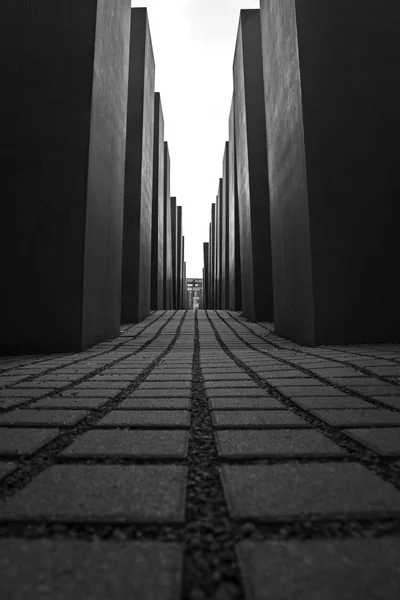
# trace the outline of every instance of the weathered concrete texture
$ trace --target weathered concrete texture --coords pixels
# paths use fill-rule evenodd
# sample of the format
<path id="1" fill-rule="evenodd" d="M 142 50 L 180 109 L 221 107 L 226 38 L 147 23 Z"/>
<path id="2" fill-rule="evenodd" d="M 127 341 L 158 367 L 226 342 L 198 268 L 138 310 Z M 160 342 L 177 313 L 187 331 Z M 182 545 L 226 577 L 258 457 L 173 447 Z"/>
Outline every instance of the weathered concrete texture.
<path id="1" fill-rule="evenodd" d="M 170 185 L 170 156 L 167 142 L 164 142 L 164 241 L 163 256 L 164 272 L 163 309 L 171 309 L 173 300 L 172 295 L 172 242 L 171 219 L 171 208 Z"/>
<path id="2" fill-rule="evenodd" d="M 217 279 L 217 308 L 222 308 L 222 302 L 223 276 L 222 272 L 223 254 L 222 240 L 223 222 L 223 181 L 221 177 L 219 181 L 216 210 L 217 237 L 216 238 L 217 242 L 216 246 L 217 260 L 217 269 L 216 273 Z"/>
<path id="3" fill-rule="evenodd" d="M 181 309 L 185 308 L 184 303 L 185 305 L 186 287 L 186 278 L 184 266 L 185 262 L 184 260 L 185 254 L 185 238 L 186 237 L 182 236 L 181 247 L 181 251 L 182 255 L 181 260 L 181 280 L 182 278 L 181 285 Z"/>
<path id="4" fill-rule="evenodd" d="M 266 136 L 263 76 L 262 64 L 260 10 L 241 10 L 234 63 L 235 137 L 236 141 L 239 217 L 241 252 L 242 298 L 242 307 L 244 315 L 253 320 L 273 321 L 272 267 L 268 177 L 268 164 Z"/>
<path id="5" fill-rule="evenodd" d="M 92 0 L 82 3 L 16 0 L 3 4 L 0 28 L 2 43 L 2 93 L 0 99 L 0 173 L 2 189 L 2 213 L 0 221 L 0 264 L 2 293 L 0 303 L 1 353 L 80 350 L 97 342 L 114 337 L 119 333 L 123 202 L 130 24 L 130 0 L 103 2 Z"/>
<path id="6" fill-rule="evenodd" d="M 229 227 L 229 293 L 228 308 L 232 310 L 241 310 L 242 304 L 241 275 L 240 242 L 239 219 L 238 193 L 237 184 L 237 165 L 236 154 L 235 131 L 234 108 L 234 97 L 232 101 L 229 120 L 229 197 L 228 201 Z"/>
<path id="7" fill-rule="evenodd" d="M 204 274 L 203 278 L 204 302 L 204 308 L 209 308 L 209 257 L 208 259 L 209 253 L 209 243 L 203 243 L 203 250 L 204 270 L 203 268 Z"/>
<path id="8" fill-rule="evenodd" d="M 184 260 L 183 269 L 183 286 L 184 300 L 184 304 L 183 308 L 186 309 L 188 309 L 187 295 L 187 280 L 186 267 L 186 263 Z"/>
<path id="9" fill-rule="evenodd" d="M 151 264 L 151 309 L 155 310 L 163 308 L 163 286 L 164 280 L 163 257 L 164 223 L 164 120 L 160 95 L 157 91 L 154 97 L 154 130 L 153 153 L 152 223 L 152 241 Z"/>
<path id="10" fill-rule="evenodd" d="M 171 197 L 171 233 L 172 255 L 172 306 L 175 310 L 177 306 L 177 240 L 178 242 L 177 233 L 177 206 L 176 197 Z"/>
<path id="11" fill-rule="evenodd" d="M 182 246 L 183 242 L 182 235 L 182 207 L 177 205 L 177 301 L 176 308 L 181 310 L 182 306 L 182 281 L 183 277 Z"/>
<path id="12" fill-rule="evenodd" d="M 128 323 L 141 322 L 150 312 L 151 282 L 151 244 L 152 210 L 153 160 L 154 103 L 155 66 L 146 8 L 135 8 L 131 14 L 131 34 L 129 79 L 127 133 L 125 175 L 124 225 L 122 280 L 122 322 Z"/>
<path id="13" fill-rule="evenodd" d="M 222 227 L 221 244 L 222 248 L 221 267 L 221 283 L 222 287 L 221 294 L 221 308 L 225 309 L 229 307 L 229 185 L 230 181 L 229 174 L 229 142 L 226 142 L 225 147 L 223 161 L 222 195 Z"/>
<path id="14" fill-rule="evenodd" d="M 394 0 L 385 3 L 385 13 L 377 13 L 371 0 L 307 3 L 296 0 L 261 0 L 266 111 L 269 158 L 276 332 L 286 337 L 306 344 L 372 342 L 398 340 L 400 335 L 398 245 L 400 174 L 397 157 L 400 138 L 400 122 L 398 118 L 400 87 L 392 78 L 397 69 L 400 52 L 400 5 Z"/>

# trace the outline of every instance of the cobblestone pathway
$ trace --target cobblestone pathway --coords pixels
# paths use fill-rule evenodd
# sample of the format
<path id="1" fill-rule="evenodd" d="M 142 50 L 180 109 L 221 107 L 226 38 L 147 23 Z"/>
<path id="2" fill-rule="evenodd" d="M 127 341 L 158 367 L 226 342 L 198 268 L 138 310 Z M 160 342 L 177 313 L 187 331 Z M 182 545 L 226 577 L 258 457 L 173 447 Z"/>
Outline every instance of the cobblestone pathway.
<path id="1" fill-rule="evenodd" d="M 249 323 L 237 314 L 225 311 L 155 312 L 144 322 L 124 329 L 119 338 L 77 354 L 0 358 L 0 586 L 3 599 L 57 599 L 221 600 L 311 600 L 397 599 L 400 595 L 400 345 L 306 348 L 280 339 L 264 324 Z"/>

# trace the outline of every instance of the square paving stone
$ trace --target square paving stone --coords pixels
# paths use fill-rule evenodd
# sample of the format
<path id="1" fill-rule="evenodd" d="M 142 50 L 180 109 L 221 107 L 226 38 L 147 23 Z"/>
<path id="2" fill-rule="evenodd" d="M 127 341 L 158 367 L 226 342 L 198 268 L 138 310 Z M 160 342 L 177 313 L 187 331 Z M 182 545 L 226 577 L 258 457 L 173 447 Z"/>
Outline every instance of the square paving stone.
<path id="1" fill-rule="evenodd" d="M 16 469 L 16 465 L 13 463 L 0 461 L 0 481 L 7 475 L 14 471 Z M 0 546 L 1 548 L 1 543 Z M 1 581 L 1 576 L 0 579 Z"/>
<path id="2" fill-rule="evenodd" d="M 204 378 L 207 382 L 224 380 L 232 382 L 237 380 L 241 381 L 245 380 L 252 381 L 252 380 L 244 375 L 243 372 L 236 371 L 231 373 L 227 372 L 221 373 L 203 373 Z"/>
<path id="3" fill-rule="evenodd" d="M 236 546 L 247 598 L 253 600 L 318 600 L 395 600 L 399 597 L 400 583 L 400 538 L 385 538 L 381 539 L 344 539 L 294 541 L 241 542 Z"/>
<path id="4" fill-rule="evenodd" d="M 294 397 L 300 397 L 304 396 L 308 397 L 325 396 L 343 396 L 343 392 L 329 386 L 322 386 L 297 386 L 299 387 L 291 386 L 277 386 L 277 389 L 287 397 L 291 398 Z"/>
<path id="5" fill-rule="evenodd" d="M 60 398 L 104 398 L 109 399 L 113 398 L 119 394 L 121 390 L 97 390 L 81 389 L 77 390 L 73 389 L 62 392 L 55 397 Z"/>
<path id="6" fill-rule="evenodd" d="M 191 406 L 191 400 L 187 398 L 146 398 L 137 398 L 129 397 L 116 406 L 114 410 L 139 410 L 143 409 L 152 410 L 189 410 Z"/>
<path id="7" fill-rule="evenodd" d="M 287 428 L 295 427 L 308 428 L 312 426 L 290 410 L 275 410 L 265 411 L 257 410 L 253 411 L 249 410 L 235 411 L 226 411 L 212 411 L 212 418 L 214 426 L 218 428 Z"/>
<path id="8" fill-rule="evenodd" d="M 56 599 L 61 600 L 74 600 L 78 599 L 93 600 L 105 599 L 112 600 L 139 599 L 144 600 L 175 600 L 180 597 L 180 592 L 182 573 L 182 550 L 179 545 L 154 542 L 138 542 L 70 541 L 4 539 L 0 547 L 0 575 L 2 592 L 5 599 L 32 600 Z"/>
<path id="9" fill-rule="evenodd" d="M 153 390 L 153 391 L 174 389 L 185 390 L 189 395 L 192 387 L 191 382 L 187 381 L 178 381 L 179 376 L 177 376 L 174 381 L 147 381 L 147 380 L 140 384 L 138 390 Z"/>
<path id="10" fill-rule="evenodd" d="M 342 410 L 330 409 L 325 410 L 312 410 L 311 412 L 316 416 L 320 418 L 328 424 L 340 427 L 369 426 L 388 426 L 398 424 L 400 427 L 400 412 L 398 413 L 382 409 L 346 409 Z M 400 428 L 399 430 L 399 437 L 400 435 Z"/>
<path id="11" fill-rule="evenodd" d="M 173 465 L 56 465 L 42 472 L 14 496 L 0 503 L 0 519 L 40 519 L 52 521 L 90 521 L 141 522 L 164 521 L 183 522 L 185 511 L 186 479 L 186 467 Z"/>
<path id="12" fill-rule="evenodd" d="M 79 410 L 46 410 L 42 409 L 38 410 L 22 409 L 13 410 L 15 411 L 0 415 L 0 425 L 16 425 L 31 426 L 35 425 L 52 427 L 65 426 L 73 426 L 85 417 L 88 413 L 87 411 Z"/>
<path id="13" fill-rule="evenodd" d="M 4 409 L 3 410 L 17 407 L 28 402 L 29 403 L 31 399 L 27 398 L 22 398 L 12 397 L 10 398 L 0 398 L 0 409 Z"/>
<path id="14" fill-rule="evenodd" d="M 97 430 L 85 433 L 63 452 L 61 456 L 71 456 L 75 458 L 108 457 L 148 458 L 160 458 L 181 459 L 186 456 L 188 444 L 188 431 L 141 431 L 113 430 L 107 431 Z"/>
<path id="15" fill-rule="evenodd" d="M 324 518 L 333 518 L 348 515 L 355 517 L 367 516 L 372 517 L 377 514 L 400 514 L 400 493 L 390 484 L 385 482 L 362 466 L 357 464 L 342 463 L 306 464 L 292 463 L 294 464 L 237 466 L 225 465 L 221 470 L 230 513 L 235 518 L 254 518 L 263 520 L 305 518 L 313 515 Z"/>
<path id="16" fill-rule="evenodd" d="M 49 391 L 67 386 L 65 382 L 59 382 L 58 384 L 54 381 L 43 381 L 36 378 L 34 381 L 17 384 L 12 389 L 18 390 L 25 389 L 27 390 L 31 388 L 36 389 L 40 389 L 44 390 L 48 393 Z"/>
<path id="17" fill-rule="evenodd" d="M 192 382 L 192 375 L 179 372 L 173 374 L 165 373 L 162 374 L 153 372 L 146 380 L 145 383 L 156 382 L 156 383 L 165 382 L 175 382 L 179 379 L 182 382 Z M 179 375 L 179 377 L 176 376 Z"/>
<path id="18" fill-rule="evenodd" d="M 0 400 L 12 398 L 24 398 L 25 400 L 33 398 L 37 398 L 45 395 L 49 390 L 21 389 L 6 389 L 4 390 L 0 390 Z"/>
<path id="19" fill-rule="evenodd" d="M 294 378 L 279 378 L 265 377 L 264 375 L 264 379 L 271 385 L 276 386 L 292 387 L 305 386 L 321 386 L 321 382 L 316 379 L 308 378 L 305 376 L 303 379 L 298 377 Z"/>
<path id="20" fill-rule="evenodd" d="M 135 410 L 131 411 L 125 410 L 114 410 L 102 419 L 95 425 L 98 427 L 145 427 L 151 428 L 164 427 L 183 427 L 188 428 L 190 425 L 190 411 L 176 410 L 172 411 L 160 410 Z"/>
<path id="21" fill-rule="evenodd" d="M 245 388 L 260 389 L 254 384 L 253 380 L 249 379 L 236 380 L 232 381 L 228 380 L 222 380 L 208 381 L 206 378 L 205 383 L 205 388 L 211 391 L 211 394 L 214 389 L 218 389 L 222 388 L 227 390 Z"/>
<path id="22" fill-rule="evenodd" d="M 228 397 L 261 397 L 265 398 L 270 396 L 266 391 L 258 387 L 252 388 L 230 388 L 226 390 L 221 388 L 209 390 L 206 390 L 206 394 L 208 398 Z"/>
<path id="23" fill-rule="evenodd" d="M 254 398 L 233 398 L 226 397 L 222 398 L 214 398 L 209 401 L 211 410 L 238 410 L 242 409 L 255 410 L 271 410 L 282 409 L 283 407 L 282 403 L 272 397 Z"/>
<path id="24" fill-rule="evenodd" d="M 217 431 L 216 437 L 218 452 L 221 458 L 249 459 L 295 457 L 307 457 L 316 458 L 321 457 L 344 456 L 346 452 L 322 434 L 316 431 L 303 431 L 283 430 L 263 431 L 247 430 L 245 431 Z"/>
<path id="25" fill-rule="evenodd" d="M 83 397 L 66 397 L 56 396 L 49 398 L 44 398 L 36 401 L 29 405 L 29 408 L 34 409 L 80 409 L 91 410 L 100 408 L 109 401 L 109 399 L 92 397 L 87 398 Z"/>
<path id="26" fill-rule="evenodd" d="M 345 395 L 341 396 L 315 397 L 298 397 L 291 399 L 299 406 L 306 409 L 320 408 L 323 409 L 353 409 L 372 409 L 376 408 L 374 405 L 358 398 Z"/>
<path id="27" fill-rule="evenodd" d="M 172 398 L 176 397 L 187 398 L 190 396 L 190 390 L 182 389 L 157 389 L 158 390 L 150 389 L 143 389 L 139 388 L 129 395 L 129 398 L 136 398 L 140 397 L 145 398 Z"/>
<path id="28" fill-rule="evenodd" d="M 383 404 L 397 409 L 400 410 L 400 395 L 398 396 L 373 396 L 372 399 L 376 400 Z"/>
<path id="29" fill-rule="evenodd" d="M 365 445 L 372 450 L 384 456 L 400 456 L 400 429 L 396 427 L 392 428 L 385 428 L 351 429 L 347 430 L 346 434 Z"/>
<path id="30" fill-rule="evenodd" d="M 2 428 L 0 432 L 0 455 L 18 455 L 31 454 L 35 452 L 44 445 L 59 435 L 59 430 L 55 429 L 50 429 L 14 428 Z"/>
<path id="31" fill-rule="evenodd" d="M 370 397 L 375 395 L 388 396 L 394 395 L 392 396 L 400 395 L 400 387 L 392 385 L 356 386 L 350 386 L 346 386 L 353 391 L 355 391 L 365 396 Z"/>

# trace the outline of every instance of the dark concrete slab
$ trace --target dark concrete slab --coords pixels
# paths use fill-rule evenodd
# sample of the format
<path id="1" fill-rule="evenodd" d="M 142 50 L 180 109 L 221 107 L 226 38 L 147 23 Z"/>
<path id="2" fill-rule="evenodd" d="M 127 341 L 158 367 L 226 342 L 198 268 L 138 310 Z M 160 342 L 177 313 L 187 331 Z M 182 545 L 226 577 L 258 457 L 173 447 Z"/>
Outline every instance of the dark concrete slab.
<path id="1" fill-rule="evenodd" d="M 219 178 L 218 193 L 216 197 L 216 258 L 217 262 L 216 267 L 217 299 L 217 308 L 222 308 L 222 302 L 223 276 L 222 272 L 223 254 L 222 238 L 223 226 L 223 179 Z"/>
<path id="2" fill-rule="evenodd" d="M 209 303 L 209 242 L 205 242 L 203 245 L 203 250 L 204 272 L 203 286 L 204 294 L 204 308 L 210 308 Z"/>
<path id="3" fill-rule="evenodd" d="M 350 429 L 346 431 L 346 434 L 365 445 L 372 450 L 383 456 L 400 456 L 400 429 L 397 427 L 388 427 L 377 429 L 372 427 L 367 429 Z"/>
<path id="4" fill-rule="evenodd" d="M 229 121 L 229 198 L 228 202 L 229 206 L 229 295 L 228 309 L 232 310 L 241 310 L 242 302 L 241 277 L 240 241 L 239 218 L 238 190 L 237 185 L 237 162 L 235 132 L 234 105 L 234 98 L 233 96 L 231 107 Z"/>
<path id="5" fill-rule="evenodd" d="M 216 292 L 217 288 L 216 281 L 216 205 L 217 204 L 213 203 L 211 209 L 211 308 L 216 308 Z"/>
<path id="6" fill-rule="evenodd" d="M 128 85 L 130 0 L 103 2 L 92 0 L 82 3 L 17 0 L 3 4 L 0 31 L 3 46 L 2 79 L 3 92 L 0 99 L 0 177 L 2 184 L 2 212 L 0 220 L 0 271 L 2 275 L 0 305 L 1 353 L 77 351 L 118 335 L 120 322 L 120 286 L 127 93 Z"/>
<path id="7" fill-rule="evenodd" d="M 170 184 L 170 159 L 168 143 L 164 141 L 164 251 L 163 263 L 164 265 L 164 304 L 163 308 L 168 310 L 172 308 L 173 304 L 172 271 L 172 242 L 171 219 L 171 207 Z"/>
<path id="8" fill-rule="evenodd" d="M 156 311 L 163 308 L 164 263 L 163 253 L 164 233 L 164 120 L 160 94 L 156 92 L 154 98 L 154 128 L 153 151 L 153 174 L 152 197 L 152 240 L 151 263 L 151 309 Z"/>
<path id="9" fill-rule="evenodd" d="M 273 321 L 273 298 L 270 217 L 268 175 L 268 159 L 267 152 L 261 41 L 260 10 L 241 10 L 236 46 L 234 64 L 235 141 L 236 145 L 240 238 L 241 256 L 242 300 L 243 314 L 252 320 Z"/>
<path id="10" fill-rule="evenodd" d="M 96 427 L 125 427 L 148 428 L 152 429 L 159 428 L 170 428 L 179 427 L 188 428 L 190 424 L 190 415 L 189 411 L 179 410 L 131 410 L 115 410 L 96 423 Z"/>
<path id="11" fill-rule="evenodd" d="M 64 541 L 8 539 L 2 541 L 0 552 L 0 573 L 4 597 L 22 600 L 41 600 L 46 596 L 60 600 L 73 600 L 80 597 L 89 600 L 104 598 L 111 600 L 127 598 L 139 598 L 143 600 L 172 600 L 180 596 L 182 565 L 182 552 L 179 546 L 175 544 L 150 541 L 118 542 L 62 540 Z"/>
<path id="12" fill-rule="evenodd" d="M 229 142 L 226 141 L 223 159 L 222 197 L 222 234 L 221 238 L 222 254 L 221 277 L 222 286 L 221 301 L 221 308 L 224 309 L 229 308 L 229 192 L 230 177 L 229 174 Z"/>
<path id="13" fill-rule="evenodd" d="M 400 54 L 400 4 L 394 0 L 385 3 L 385 11 L 377 14 L 373 0 L 304 3 L 300 0 L 284 2 L 261 0 L 265 92 L 269 159 L 276 333 L 300 343 L 327 344 L 398 341 L 400 334 L 399 292 L 400 288 L 400 272 L 397 268 L 400 176 L 397 158 L 400 135 L 400 125 L 397 108 L 400 103 L 400 85 L 393 78 Z"/>
<path id="14" fill-rule="evenodd" d="M 43 446 L 59 435 L 59 430 L 20 428 L 2 428 L 0 432 L 0 454 L 5 456 L 10 455 L 25 455 L 32 454 L 38 450 Z"/>
<path id="15" fill-rule="evenodd" d="M 131 36 L 129 74 L 127 136 L 125 170 L 124 227 L 122 279 L 122 323 L 139 323 L 150 314 L 151 283 L 151 245 L 153 185 L 154 101 L 155 69 L 154 59 L 146 8 L 134 8 L 131 14 Z"/>
<path id="16" fill-rule="evenodd" d="M 0 426 L 8 426 L 12 425 L 16 426 L 49 427 L 62 427 L 73 426 L 87 416 L 88 412 L 83 410 L 59 410 L 51 409 L 47 410 L 43 409 L 38 410 L 26 409 L 17 409 L 4 414 L 0 414 Z"/>
<path id="17" fill-rule="evenodd" d="M 236 545 L 247 597 L 256 600 L 271 598 L 275 600 L 307 600 L 318 597 L 327 600 L 351 600 L 358 598 L 377 600 L 396 600 L 400 586 L 400 575 L 398 567 L 400 559 L 400 540 L 390 537 L 382 539 L 350 539 L 270 541 L 259 543 L 245 541 Z"/>
<path id="18" fill-rule="evenodd" d="M 177 294 L 176 309 L 182 309 L 182 305 L 183 301 L 182 297 L 183 293 L 182 281 L 183 279 L 183 248 L 182 225 L 182 207 L 177 205 L 177 285 Z"/>
<path id="19" fill-rule="evenodd" d="M 171 237 L 172 259 L 172 308 L 177 309 L 177 270 L 178 266 L 177 261 L 177 245 L 178 241 L 177 236 L 177 204 L 176 197 L 171 197 Z"/>

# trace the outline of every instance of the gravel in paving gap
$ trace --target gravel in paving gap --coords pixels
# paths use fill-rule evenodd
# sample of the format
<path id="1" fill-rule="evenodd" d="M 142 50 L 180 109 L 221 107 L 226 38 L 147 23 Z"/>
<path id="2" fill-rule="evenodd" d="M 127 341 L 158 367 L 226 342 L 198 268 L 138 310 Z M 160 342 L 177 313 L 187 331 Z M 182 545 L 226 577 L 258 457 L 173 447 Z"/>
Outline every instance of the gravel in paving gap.
<path id="1" fill-rule="evenodd" d="M 183 580 L 183 600 L 207 600 L 213 598 L 240 600 L 244 598 L 239 569 L 234 548 L 235 538 L 218 469 L 218 460 L 217 451 L 210 414 L 205 394 L 200 362 L 200 332 L 204 327 L 205 321 L 204 317 L 199 320 L 197 310 L 195 316 L 195 333 L 193 363 L 192 409 L 188 461 L 188 475 L 184 569 Z"/>
<path id="2" fill-rule="evenodd" d="M 115 396 L 99 409 L 92 411 L 76 426 L 64 431 L 41 451 L 34 455 L 29 462 L 20 463 L 14 472 L 3 480 L 0 486 L 0 500 L 16 493 L 30 483 L 33 478 L 55 463 L 59 454 L 81 435 L 90 430 L 95 424 L 109 413 L 128 397 L 131 393 L 156 367 L 159 363 L 170 351 L 174 346 L 179 336 L 186 314 L 184 313 L 176 329 L 175 334 L 166 350 L 161 353 L 149 364 L 144 367 L 141 375 L 136 378 L 135 382 L 130 385 Z M 156 340 L 162 333 L 166 326 L 174 318 L 174 312 L 153 337 Z M 143 346 L 148 347 L 152 340 L 150 340 Z M 44 412 L 37 409 L 38 413 Z"/>

